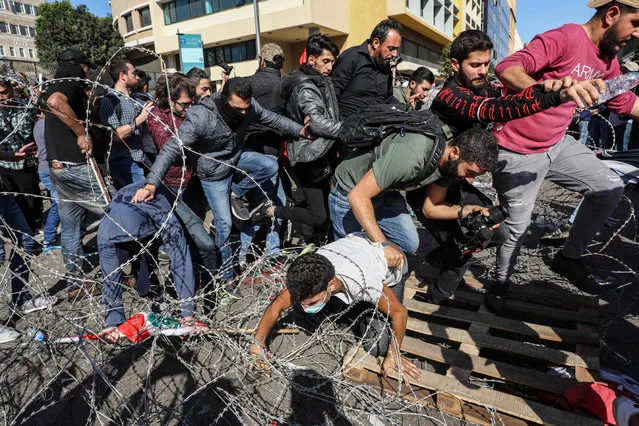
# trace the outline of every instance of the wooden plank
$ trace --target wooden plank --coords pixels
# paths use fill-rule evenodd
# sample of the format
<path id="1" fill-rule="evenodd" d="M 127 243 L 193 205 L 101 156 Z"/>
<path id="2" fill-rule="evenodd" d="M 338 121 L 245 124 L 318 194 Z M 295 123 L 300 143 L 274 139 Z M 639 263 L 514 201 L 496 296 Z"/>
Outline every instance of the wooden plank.
<path id="1" fill-rule="evenodd" d="M 443 404 L 449 402 L 449 400 L 442 401 L 440 396 L 444 394 L 436 394 L 437 399 L 436 403 L 432 391 L 428 389 L 403 385 L 400 392 L 400 389 L 397 380 L 386 377 L 381 377 L 377 374 L 371 371 L 361 368 L 351 368 L 344 371 L 344 377 L 358 383 L 363 384 L 378 390 L 394 396 L 398 396 L 408 401 L 416 403 L 431 409 L 443 409 Z M 494 424 L 503 424 L 507 426 L 528 426 L 530 423 L 518 418 L 499 412 L 497 420 L 485 407 L 459 400 L 462 405 L 462 414 L 460 418 L 470 421 L 476 424 L 488 426 Z"/>
<path id="2" fill-rule="evenodd" d="M 599 357 L 594 357 L 585 355 L 580 356 L 572 352 L 538 346 L 480 333 L 474 333 L 467 330 L 433 324 L 411 318 L 408 318 L 407 329 L 412 331 L 445 339 L 456 342 L 473 344 L 477 346 L 494 349 L 527 357 L 545 360 L 554 364 L 558 364 L 572 366 L 580 366 L 593 369 L 599 369 Z"/>
<path id="3" fill-rule="evenodd" d="M 599 380 L 599 376 L 598 371 L 591 370 L 581 367 L 576 367 L 575 374 L 576 379 L 580 382 L 594 382 Z M 576 353 L 583 356 L 598 357 L 600 350 L 599 345 L 595 347 L 578 344 L 576 347 Z M 598 337 L 598 327 L 590 324 L 578 323 L 577 326 L 577 331 L 585 333 L 595 333 Z M 583 312 L 592 313 L 597 310 L 596 308 L 580 306 L 578 311 Z"/>
<path id="4" fill-rule="evenodd" d="M 406 377 L 411 385 L 415 385 L 424 388 L 442 391 L 454 395 L 461 400 L 485 406 L 525 420 L 541 424 L 574 425 L 578 424 L 583 426 L 600 425 L 601 422 L 582 417 L 515 396 L 486 388 L 471 388 L 452 378 L 422 370 L 420 370 L 423 377 L 419 380 Z M 379 374 L 381 361 L 373 357 L 360 348 L 352 348 L 345 357 L 343 370 L 346 374 L 350 368 L 363 368 Z M 388 375 L 394 379 L 398 379 L 396 370 L 390 370 Z"/>
<path id="5" fill-rule="evenodd" d="M 586 313 L 545 306 L 533 303 L 507 299 L 504 309 L 512 311 L 535 315 L 547 319 L 556 319 L 566 321 L 571 321 L 595 324 L 599 324 L 599 316 L 591 313 Z M 484 302 L 484 296 L 483 294 L 462 290 L 457 290 L 455 294 L 451 299 L 469 303 L 479 306 Z M 428 285 L 421 287 L 416 287 L 417 281 L 409 283 L 408 279 L 406 283 L 407 288 L 413 289 L 418 293 L 428 293 Z"/>
<path id="6" fill-rule="evenodd" d="M 562 394 L 568 389 L 579 384 L 576 380 L 565 379 L 552 375 L 494 360 L 467 353 L 458 350 L 441 347 L 406 335 L 402 343 L 402 351 L 438 362 L 444 363 L 466 371 L 473 371 L 491 377 L 496 378 L 542 390 L 558 394 Z M 468 345 L 476 349 L 476 345 Z"/>
<path id="7" fill-rule="evenodd" d="M 455 365 L 451 365 L 445 375 L 456 377 L 459 379 L 463 377 L 467 382 L 470 377 L 472 369 L 465 369 Z M 480 351 L 478 346 L 466 343 L 462 343 L 459 348 L 459 352 L 462 352 L 466 354 L 478 356 Z M 488 333 L 489 327 L 481 325 L 477 323 L 472 323 L 468 332 L 484 334 L 482 333 Z M 486 306 L 482 305 L 479 308 L 478 312 L 488 312 Z"/>
<path id="8" fill-rule="evenodd" d="M 514 285 L 509 287 L 509 295 L 516 297 L 537 298 L 539 303 L 543 304 L 547 303 L 555 306 L 554 301 L 562 301 L 575 306 L 580 306 L 599 307 L 599 300 L 595 297 L 571 293 L 566 291 L 551 289 L 542 289 L 533 285 Z M 464 280 L 467 286 L 476 289 L 486 290 L 485 285 L 476 279 L 470 271 L 464 275 Z"/>
<path id="9" fill-rule="evenodd" d="M 598 344 L 598 336 L 594 333 L 586 333 L 573 330 L 553 327 L 515 320 L 495 315 L 489 312 L 476 312 L 455 308 L 426 303 L 413 300 L 406 300 L 404 304 L 409 311 L 475 324 L 479 324 L 492 328 L 512 332 L 545 340 L 560 342 L 592 344 Z"/>

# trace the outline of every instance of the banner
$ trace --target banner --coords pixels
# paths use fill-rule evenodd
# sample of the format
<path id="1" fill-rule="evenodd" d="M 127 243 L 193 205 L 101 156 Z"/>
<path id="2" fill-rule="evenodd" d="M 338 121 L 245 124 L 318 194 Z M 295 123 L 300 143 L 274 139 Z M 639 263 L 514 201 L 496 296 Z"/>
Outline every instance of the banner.
<path id="1" fill-rule="evenodd" d="M 202 38 L 200 34 L 179 34 L 179 40 L 180 54 L 181 68 L 182 72 L 186 74 L 190 69 L 196 67 L 204 69 L 204 59 Z"/>

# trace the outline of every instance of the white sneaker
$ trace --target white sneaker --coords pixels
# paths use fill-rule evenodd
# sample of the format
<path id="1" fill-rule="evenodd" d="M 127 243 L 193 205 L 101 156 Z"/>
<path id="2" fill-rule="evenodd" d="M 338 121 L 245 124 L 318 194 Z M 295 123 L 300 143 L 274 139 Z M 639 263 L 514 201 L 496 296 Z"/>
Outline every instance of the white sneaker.
<path id="1" fill-rule="evenodd" d="M 20 333 L 13 329 L 4 326 L 0 326 L 0 343 L 5 343 L 13 341 L 18 339 L 21 337 L 21 333 Z"/>
<path id="2" fill-rule="evenodd" d="M 39 296 L 29 300 L 21 305 L 15 306 L 14 309 L 18 314 L 24 314 L 33 312 L 49 308 L 55 304 L 58 300 L 57 296 Z"/>

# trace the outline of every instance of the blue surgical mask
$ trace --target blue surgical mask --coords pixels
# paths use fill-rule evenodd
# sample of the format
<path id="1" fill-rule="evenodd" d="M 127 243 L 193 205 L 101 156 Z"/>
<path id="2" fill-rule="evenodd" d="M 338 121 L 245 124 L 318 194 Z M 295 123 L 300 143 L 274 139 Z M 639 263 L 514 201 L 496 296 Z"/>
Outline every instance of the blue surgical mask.
<path id="1" fill-rule="evenodd" d="M 313 306 L 305 307 L 303 305 L 304 312 L 310 314 L 315 314 L 321 311 L 326 305 L 331 296 L 330 292 L 327 287 L 327 294 L 326 298 L 323 302 Z"/>
<path id="2" fill-rule="evenodd" d="M 304 308 L 304 312 L 310 314 L 315 314 L 319 312 L 326 306 L 327 302 L 327 301 L 322 303 Z"/>

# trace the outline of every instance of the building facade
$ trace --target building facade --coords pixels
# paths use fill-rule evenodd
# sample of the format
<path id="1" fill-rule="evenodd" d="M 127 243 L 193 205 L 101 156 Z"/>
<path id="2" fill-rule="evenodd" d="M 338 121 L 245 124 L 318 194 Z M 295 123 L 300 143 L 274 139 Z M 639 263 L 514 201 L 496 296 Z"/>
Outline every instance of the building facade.
<path id="1" fill-rule="evenodd" d="M 388 17 L 400 22 L 405 30 L 400 53 L 404 60 L 398 67 L 402 71 L 407 72 L 420 66 L 426 66 L 435 71 L 439 70 L 442 50 L 465 25 L 466 19 L 463 10 L 467 2 L 473 15 L 473 25 L 481 21 L 481 8 L 473 4 L 481 4 L 481 0 L 260 0 L 259 4 L 261 37 L 262 44 L 271 42 L 279 44 L 285 52 L 286 60 L 283 72 L 287 73 L 299 66 L 299 60 L 309 35 L 315 33 L 326 34 L 334 40 L 341 50 L 365 42 L 376 23 Z M 148 48 L 161 55 L 165 69 L 180 70 L 178 33 L 202 35 L 205 65 L 213 81 L 220 80 L 222 61 L 234 66 L 235 76 L 246 76 L 255 73 L 257 62 L 253 0 L 148 0 L 137 3 L 133 0 L 110 0 L 113 19 L 127 46 Z M 153 61 L 147 53 L 131 51 L 131 57 L 135 65 L 148 71 L 159 72 L 163 69 L 159 61 Z"/>
<path id="2" fill-rule="evenodd" d="M 484 30 L 491 39 L 494 45 L 491 61 L 496 64 L 513 52 L 514 46 L 514 35 L 515 23 L 513 23 L 511 35 L 511 17 L 514 19 L 515 14 L 514 9 L 511 13 L 511 6 L 509 0 L 486 0 L 485 4 L 484 25 Z"/>
<path id="3" fill-rule="evenodd" d="M 14 71 L 19 72 L 24 72 L 33 76 L 38 73 L 37 63 L 38 61 L 35 43 L 35 22 L 38 15 L 40 5 L 45 2 L 42 0 L 24 0 L 19 2 L 11 0 L 0 0 L 0 60 L 4 61 L 8 61 Z"/>

